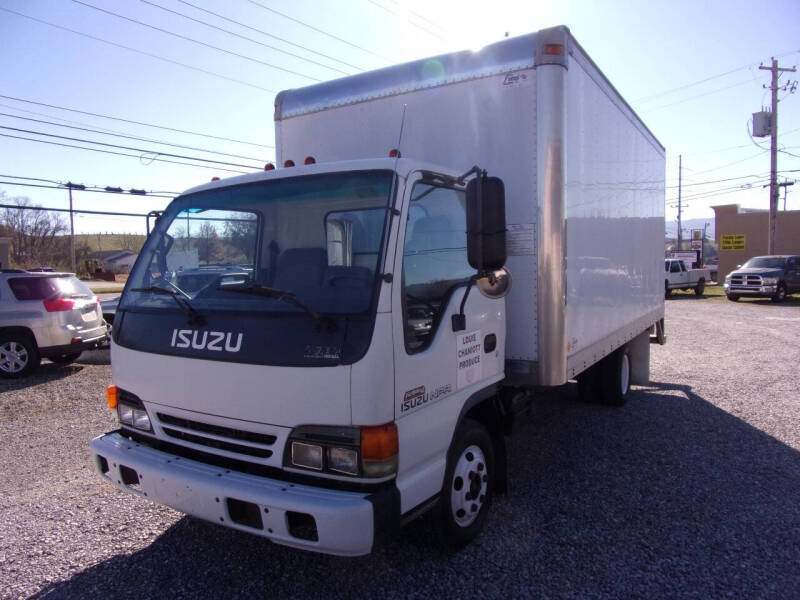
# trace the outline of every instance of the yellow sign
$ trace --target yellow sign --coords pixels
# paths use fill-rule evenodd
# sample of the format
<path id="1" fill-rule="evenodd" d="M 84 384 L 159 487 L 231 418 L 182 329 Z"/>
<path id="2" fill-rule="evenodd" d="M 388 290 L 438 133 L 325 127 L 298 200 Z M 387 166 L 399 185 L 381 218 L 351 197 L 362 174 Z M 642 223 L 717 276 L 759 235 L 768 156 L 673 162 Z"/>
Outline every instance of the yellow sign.
<path id="1" fill-rule="evenodd" d="M 721 237 L 720 250 L 745 250 L 745 234 L 723 234 Z"/>

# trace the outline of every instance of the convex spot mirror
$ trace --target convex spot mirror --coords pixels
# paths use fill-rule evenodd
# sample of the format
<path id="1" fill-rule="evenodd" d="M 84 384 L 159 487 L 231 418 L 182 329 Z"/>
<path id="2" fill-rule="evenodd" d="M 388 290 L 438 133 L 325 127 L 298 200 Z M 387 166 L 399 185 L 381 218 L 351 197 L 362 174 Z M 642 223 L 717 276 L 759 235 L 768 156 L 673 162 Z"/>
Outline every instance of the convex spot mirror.
<path id="1" fill-rule="evenodd" d="M 511 275 L 507 268 L 504 267 L 498 270 L 488 272 L 485 276 L 477 279 L 476 284 L 480 292 L 485 296 L 491 299 L 497 299 L 505 297 L 509 293 L 511 289 L 512 280 Z"/>
<path id="2" fill-rule="evenodd" d="M 467 252 L 469 265 L 481 273 L 502 269 L 506 261 L 506 231 L 504 185 L 500 178 L 494 177 L 479 176 L 468 182 L 466 189 Z"/>

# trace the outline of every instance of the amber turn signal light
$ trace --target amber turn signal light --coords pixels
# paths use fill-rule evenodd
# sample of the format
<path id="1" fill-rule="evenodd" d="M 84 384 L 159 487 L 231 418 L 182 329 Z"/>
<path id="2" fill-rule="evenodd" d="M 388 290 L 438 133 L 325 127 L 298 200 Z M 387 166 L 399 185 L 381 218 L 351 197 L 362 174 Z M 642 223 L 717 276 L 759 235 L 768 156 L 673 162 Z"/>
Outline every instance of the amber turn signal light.
<path id="1" fill-rule="evenodd" d="M 108 407 L 112 409 L 116 409 L 118 401 L 118 389 L 115 385 L 111 385 L 107 387 L 107 399 Z"/>

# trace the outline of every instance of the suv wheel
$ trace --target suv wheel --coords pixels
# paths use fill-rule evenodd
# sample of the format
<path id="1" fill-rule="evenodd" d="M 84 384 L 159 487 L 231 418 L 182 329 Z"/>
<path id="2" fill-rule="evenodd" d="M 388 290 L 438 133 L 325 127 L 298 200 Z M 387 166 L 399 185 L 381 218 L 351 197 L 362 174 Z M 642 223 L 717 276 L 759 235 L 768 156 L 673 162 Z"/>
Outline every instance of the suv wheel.
<path id="1" fill-rule="evenodd" d="M 26 376 L 36 369 L 40 363 L 40 356 L 36 344 L 30 337 L 23 334 L 13 333 L 9 334 L 0 334 L 0 376 L 8 378 L 14 378 Z"/>
<path id="2" fill-rule="evenodd" d="M 787 295 L 785 284 L 781 281 L 778 285 L 776 293 L 772 298 L 772 302 L 781 302 L 785 300 Z"/>
<path id="3" fill-rule="evenodd" d="M 727 299 L 735 302 L 739 300 L 739 296 L 734 294 L 727 294 Z"/>

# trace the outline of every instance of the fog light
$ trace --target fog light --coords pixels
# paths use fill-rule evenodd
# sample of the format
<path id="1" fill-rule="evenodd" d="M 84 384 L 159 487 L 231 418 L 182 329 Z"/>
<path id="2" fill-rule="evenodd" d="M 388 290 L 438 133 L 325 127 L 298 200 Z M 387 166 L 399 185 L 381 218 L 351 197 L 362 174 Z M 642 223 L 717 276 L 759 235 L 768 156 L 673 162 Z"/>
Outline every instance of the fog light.
<path id="1" fill-rule="evenodd" d="M 151 427 L 149 417 L 146 411 L 138 409 L 133 409 L 133 426 L 139 429 L 147 430 L 151 430 Z"/>
<path id="2" fill-rule="evenodd" d="M 292 448 L 291 452 L 293 465 L 322 471 L 323 467 L 323 456 L 322 447 L 318 445 L 307 444 L 296 441 L 292 443 Z"/>
<path id="3" fill-rule="evenodd" d="M 333 447 L 328 449 L 328 466 L 331 470 L 353 475 L 358 475 L 358 454 L 355 450 L 346 448 Z"/>
<path id="4" fill-rule="evenodd" d="M 118 404 L 118 411 L 119 421 L 124 424 L 133 425 L 134 415 L 134 409 L 128 405 L 122 404 Z"/>

